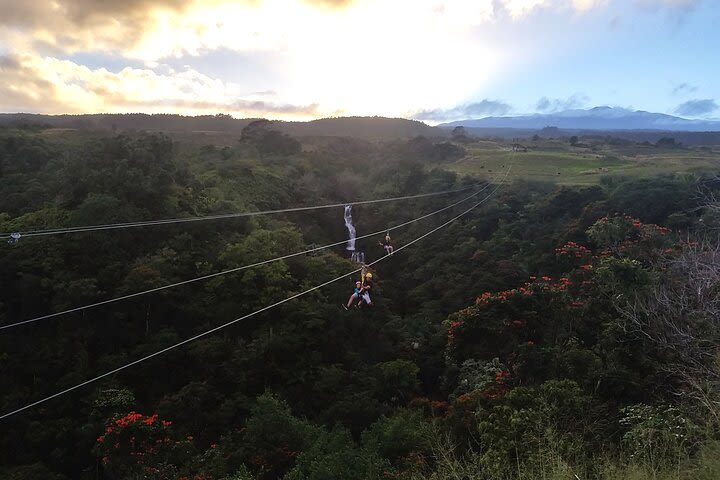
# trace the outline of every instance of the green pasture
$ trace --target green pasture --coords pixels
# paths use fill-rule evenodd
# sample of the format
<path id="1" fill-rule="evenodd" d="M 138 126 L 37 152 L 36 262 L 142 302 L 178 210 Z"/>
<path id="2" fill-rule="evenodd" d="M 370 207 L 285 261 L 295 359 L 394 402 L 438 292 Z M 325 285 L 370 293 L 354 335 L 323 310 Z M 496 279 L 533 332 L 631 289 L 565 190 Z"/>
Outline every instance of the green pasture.
<path id="1" fill-rule="evenodd" d="M 659 174 L 678 174 L 711 171 L 717 173 L 720 169 L 720 149 L 687 149 L 681 148 L 671 150 L 640 146 L 634 149 L 626 148 L 614 150 L 610 147 L 594 151 L 588 148 L 573 148 L 567 145 L 553 144 L 534 148 L 530 146 L 528 151 L 512 151 L 511 146 L 497 143 L 484 142 L 480 144 L 472 144 L 467 147 L 468 153 L 465 157 L 449 165 L 448 169 L 463 174 L 469 174 L 493 178 L 502 173 L 512 164 L 510 179 L 528 179 L 550 181 L 561 184 L 576 185 L 598 183 L 603 176 L 651 176 Z"/>

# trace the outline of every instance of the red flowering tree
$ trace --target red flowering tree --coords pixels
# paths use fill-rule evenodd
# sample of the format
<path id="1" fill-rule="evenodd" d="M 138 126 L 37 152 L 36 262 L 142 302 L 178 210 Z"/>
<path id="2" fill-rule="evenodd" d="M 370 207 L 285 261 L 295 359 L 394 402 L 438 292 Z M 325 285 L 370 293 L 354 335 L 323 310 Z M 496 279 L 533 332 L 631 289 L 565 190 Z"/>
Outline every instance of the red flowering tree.
<path id="1" fill-rule="evenodd" d="M 610 254 L 618 258 L 631 258 L 646 261 L 655 261 L 662 253 L 669 253 L 668 249 L 671 245 L 670 229 L 659 225 L 642 223 L 639 219 L 626 216 L 603 217 L 593 224 L 587 231 L 588 236 L 601 250 L 595 258 Z"/>
<path id="2" fill-rule="evenodd" d="M 572 305 L 581 306 L 578 299 L 582 285 L 565 276 L 555 280 L 547 276 L 539 278 L 531 277 L 530 281 L 518 288 L 499 292 L 487 292 L 477 297 L 475 304 L 452 315 L 445 322 L 447 330 L 447 358 L 460 363 L 469 358 L 488 360 L 497 357 L 505 358 L 517 349 L 519 345 L 541 341 L 554 342 L 570 323 Z"/>
<path id="3" fill-rule="evenodd" d="M 586 233 L 598 248 L 596 252 L 581 244 L 569 241 L 555 249 L 556 256 L 566 267 L 566 273 L 558 278 L 545 275 L 532 276 L 521 287 L 497 292 L 486 292 L 477 297 L 474 305 L 449 316 L 445 323 L 447 334 L 446 357 L 451 368 L 462 370 L 465 366 L 497 357 L 509 367 L 505 376 L 498 371 L 494 382 L 486 378 L 485 383 L 493 387 L 491 391 L 484 387 L 467 388 L 462 392 L 479 394 L 479 398 L 492 399 L 503 396 L 510 384 L 510 379 L 516 376 L 519 382 L 540 382 L 552 377 L 551 371 L 580 381 L 584 373 L 598 370 L 594 355 L 580 355 L 578 346 L 595 344 L 602 329 L 597 325 L 618 307 L 616 303 L 651 282 L 651 270 L 676 251 L 668 228 L 643 222 L 629 216 L 601 217 Z M 459 383 L 468 376 L 459 375 Z"/>
<path id="4" fill-rule="evenodd" d="M 131 412 L 125 415 L 115 417 L 107 421 L 102 435 L 97 438 L 95 452 L 99 456 L 104 469 L 115 478 L 174 479 L 182 478 L 182 466 L 188 462 L 194 453 L 193 436 L 178 438 L 174 435 L 171 422 L 159 419 L 157 414 L 148 416 L 135 412 Z M 194 479 L 198 476 L 189 475 L 185 478 Z"/>

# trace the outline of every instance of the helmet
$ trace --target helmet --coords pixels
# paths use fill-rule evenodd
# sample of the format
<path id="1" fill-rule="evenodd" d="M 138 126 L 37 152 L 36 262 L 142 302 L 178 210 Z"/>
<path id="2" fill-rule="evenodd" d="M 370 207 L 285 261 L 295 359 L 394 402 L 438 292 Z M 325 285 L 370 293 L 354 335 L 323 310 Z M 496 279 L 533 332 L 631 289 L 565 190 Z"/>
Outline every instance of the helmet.
<path id="1" fill-rule="evenodd" d="M 367 274 L 366 272 L 365 278 L 370 279 L 372 279 L 372 273 L 368 272 Z"/>

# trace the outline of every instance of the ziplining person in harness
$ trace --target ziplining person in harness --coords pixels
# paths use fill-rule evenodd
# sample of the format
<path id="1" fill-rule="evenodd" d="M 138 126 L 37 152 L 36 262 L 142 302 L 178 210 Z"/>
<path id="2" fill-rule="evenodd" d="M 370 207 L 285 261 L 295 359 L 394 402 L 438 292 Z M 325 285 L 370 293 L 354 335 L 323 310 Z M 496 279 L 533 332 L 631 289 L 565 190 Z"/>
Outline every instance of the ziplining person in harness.
<path id="1" fill-rule="evenodd" d="M 386 255 L 390 255 L 393 254 L 394 249 L 392 245 L 391 237 L 390 236 L 389 231 L 388 231 L 385 236 L 383 240 L 384 241 L 379 242 L 381 246 L 385 249 Z"/>
<path id="2" fill-rule="evenodd" d="M 362 282 L 358 280 L 355 284 L 354 292 L 351 295 L 346 305 L 344 303 L 342 307 L 346 310 L 348 310 L 356 300 L 360 301 L 359 300 L 362 293 Z"/>
<path id="3" fill-rule="evenodd" d="M 373 285 L 372 278 L 372 273 L 368 272 L 363 276 L 362 283 L 362 288 L 360 296 L 361 300 L 357 303 L 360 307 L 363 301 L 367 306 L 371 306 L 372 302 L 370 298 L 370 291 Z"/>
<path id="4" fill-rule="evenodd" d="M 361 280 L 356 282 L 354 290 L 347 303 L 342 306 L 347 311 L 356 301 L 358 308 L 362 306 L 363 302 L 368 306 L 373 305 L 369 293 L 372 288 L 372 273 L 367 271 L 367 267 L 363 265 L 361 272 Z"/>

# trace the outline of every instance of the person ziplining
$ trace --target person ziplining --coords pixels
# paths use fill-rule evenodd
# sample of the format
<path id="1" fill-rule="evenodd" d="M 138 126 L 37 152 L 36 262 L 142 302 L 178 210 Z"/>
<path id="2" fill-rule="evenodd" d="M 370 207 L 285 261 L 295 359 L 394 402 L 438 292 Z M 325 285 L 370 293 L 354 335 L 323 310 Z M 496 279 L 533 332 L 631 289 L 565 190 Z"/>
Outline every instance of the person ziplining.
<path id="1" fill-rule="evenodd" d="M 394 253 L 394 249 L 390 235 L 388 231 L 382 241 L 378 243 L 384 248 L 386 255 L 390 255 Z"/>
<path id="2" fill-rule="evenodd" d="M 373 277 L 372 273 L 368 271 L 366 266 L 364 264 L 361 271 L 361 279 L 355 283 L 354 290 L 347 303 L 342 305 L 345 310 L 349 310 L 354 305 L 358 308 L 362 308 L 363 304 L 366 306 L 371 306 L 372 302 L 370 296 L 370 292 L 373 286 Z"/>

